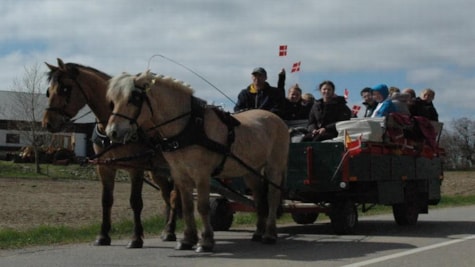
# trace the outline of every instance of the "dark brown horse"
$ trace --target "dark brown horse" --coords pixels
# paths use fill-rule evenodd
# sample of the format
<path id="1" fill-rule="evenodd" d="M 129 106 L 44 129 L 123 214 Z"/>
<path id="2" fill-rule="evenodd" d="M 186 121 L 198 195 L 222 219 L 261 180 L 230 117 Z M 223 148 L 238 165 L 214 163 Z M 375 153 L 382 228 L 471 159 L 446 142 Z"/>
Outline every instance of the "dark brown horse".
<path id="1" fill-rule="evenodd" d="M 268 244 L 275 243 L 277 238 L 276 219 L 277 211 L 281 201 L 282 186 L 285 179 L 290 138 L 287 125 L 276 114 L 263 110 L 251 110 L 233 115 L 229 117 L 213 108 L 205 105 L 193 96 L 191 88 L 172 79 L 146 72 L 137 76 L 123 74 L 111 79 L 107 96 L 115 105 L 105 131 L 111 139 L 118 141 L 126 141 L 140 128 L 147 132 L 150 138 L 157 139 L 163 150 L 163 154 L 170 166 L 171 173 L 177 187 L 181 194 L 185 226 L 184 237 L 178 245 L 177 249 L 190 249 L 199 242 L 194 218 L 193 187 L 197 189 L 197 209 L 203 224 L 203 230 L 197 251 L 211 251 L 214 246 L 214 236 L 209 217 L 210 176 L 217 175 L 222 178 L 243 178 L 247 185 L 252 190 L 258 217 L 257 226 L 252 239 Z M 235 127 L 230 131 L 230 125 Z"/>
<path id="2" fill-rule="evenodd" d="M 131 182 L 130 204 L 133 210 L 134 228 L 134 234 L 127 247 L 132 248 L 141 248 L 143 244 L 143 229 L 141 221 L 141 212 L 143 207 L 142 194 L 142 189 L 144 178 L 144 172 L 148 170 L 153 180 L 160 188 L 163 199 L 166 203 L 167 224 L 162 234 L 162 239 L 168 241 L 176 240 L 175 234 L 176 212 L 173 198 L 176 194 L 172 191 L 173 185 L 169 178 L 169 168 L 160 152 L 155 150 L 153 158 L 144 152 L 151 150 L 146 145 L 139 143 L 132 143 L 108 150 L 107 148 L 108 140 L 103 141 L 106 136 L 102 134 L 111 112 L 110 106 L 106 99 L 107 84 L 110 76 L 93 68 L 73 63 L 64 64 L 62 60 L 58 58 L 58 66 L 53 66 L 47 63 L 46 64 L 50 70 L 48 74 L 49 86 L 47 93 L 49 100 L 49 105 L 44 114 L 42 125 L 49 131 L 54 132 L 62 131 L 71 123 L 71 119 L 87 104 L 96 117 L 97 122 L 95 135 L 98 142 L 94 142 L 94 150 L 97 154 L 104 153 L 101 158 L 111 158 L 118 159 L 133 155 L 139 155 L 131 159 L 115 164 L 99 164 L 96 169 L 102 184 L 102 221 L 100 233 L 94 245 L 110 245 L 111 241 L 109 234 L 111 227 L 111 211 L 113 203 L 113 194 L 115 177 L 118 169 L 124 169 L 129 173 Z"/>

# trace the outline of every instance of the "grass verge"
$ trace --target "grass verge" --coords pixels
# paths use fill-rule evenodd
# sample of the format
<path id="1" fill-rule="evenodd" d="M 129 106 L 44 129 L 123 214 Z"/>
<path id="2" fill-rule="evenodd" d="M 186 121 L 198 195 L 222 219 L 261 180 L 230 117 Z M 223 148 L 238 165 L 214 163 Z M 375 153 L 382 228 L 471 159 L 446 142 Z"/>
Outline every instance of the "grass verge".
<path id="1" fill-rule="evenodd" d="M 6 229 L 0 229 L 0 249 L 13 249 L 34 246 L 86 242 L 92 242 L 99 232 L 100 223 L 82 227 L 74 227 L 50 225 L 46 225 L 31 229 L 24 230 Z M 0 177 L 10 177 L 32 179 L 79 179 L 76 177 L 90 177 L 87 179 L 98 180 L 93 165 L 82 166 L 75 164 L 64 166 L 45 164 L 41 164 L 41 174 L 35 174 L 35 169 L 33 164 L 17 164 L 10 162 L 0 161 Z M 444 196 L 441 201 L 437 206 L 431 206 L 430 209 L 456 206 L 471 205 L 475 204 L 475 195 L 461 196 Z M 149 238 L 160 234 L 165 224 L 163 218 L 158 216 L 142 220 L 145 231 L 145 238 Z M 111 236 L 114 239 L 120 239 L 129 238 L 132 232 L 133 224 L 129 219 L 121 222 L 117 222 L 112 225 Z M 254 213 L 237 213 L 234 218 L 233 227 L 254 226 L 256 219 Z M 391 207 L 378 205 L 364 213 L 360 212 L 360 216 L 367 216 L 379 214 L 391 213 Z M 289 214 L 284 214 L 278 221 L 279 224 L 286 224 L 294 222 Z M 183 228 L 182 221 L 178 221 L 177 232 L 181 232 Z M 329 220 L 323 213 L 318 219 L 320 221 Z M 123 173 L 123 180 L 128 179 Z"/>

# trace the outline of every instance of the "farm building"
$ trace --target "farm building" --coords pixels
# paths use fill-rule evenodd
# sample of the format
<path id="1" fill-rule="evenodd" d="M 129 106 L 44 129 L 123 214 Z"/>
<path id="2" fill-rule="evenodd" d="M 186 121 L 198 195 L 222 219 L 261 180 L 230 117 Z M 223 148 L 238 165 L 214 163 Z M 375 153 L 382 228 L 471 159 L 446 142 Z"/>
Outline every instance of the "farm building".
<path id="1" fill-rule="evenodd" d="M 47 97 L 42 94 L 37 94 L 32 97 L 32 93 L 28 93 L 9 91 L 0 91 L 0 159 L 5 159 L 8 154 L 16 153 L 24 147 L 31 145 L 31 141 L 26 135 L 27 130 L 23 130 L 18 126 L 27 122 L 32 122 L 33 117 L 35 121 L 35 126 L 39 131 L 35 136 L 49 136 L 48 143 L 44 145 L 56 148 L 65 148 L 73 151 L 77 157 L 84 157 L 92 153 L 91 135 L 95 122 L 95 116 L 91 113 L 87 107 L 80 111 L 77 117 L 79 119 L 69 126 L 65 132 L 52 134 L 41 128 L 42 116 L 47 105 Z M 19 102 L 24 102 L 27 99 L 35 99 L 34 104 L 27 103 L 24 105 Z"/>

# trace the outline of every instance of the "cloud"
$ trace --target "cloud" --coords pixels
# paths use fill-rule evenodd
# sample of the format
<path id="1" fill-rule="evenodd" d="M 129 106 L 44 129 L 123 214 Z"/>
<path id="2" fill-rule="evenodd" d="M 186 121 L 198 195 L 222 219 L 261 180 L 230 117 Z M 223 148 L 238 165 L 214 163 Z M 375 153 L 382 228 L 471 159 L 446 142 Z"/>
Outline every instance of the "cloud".
<path id="1" fill-rule="evenodd" d="M 140 0 L 132 2 L 124 0 L 44 1 L 23 0 L 19 1 L 5 1 L 0 12 L 2 18 L 0 44 L 0 79 L 6 91 L 15 77 L 21 76 L 24 66 L 46 61 L 54 64 L 58 56 L 64 60 L 91 66 L 113 75 L 126 71 L 133 73 L 145 70 L 153 54 L 163 54 L 195 70 L 233 99 L 250 81 L 250 70 L 257 66 L 264 66 L 269 71 L 269 82 L 275 84 L 278 71 L 283 67 L 289 70 L 293 62 L 302 61 L 302 71 L 288 76 L 287 85 L 297 82 L 310 91 L 323 79 L 331 77 L 338 86 L 350 87 L 343 78 L 358 81 L 354 88 L 386 81 L 404 87 L 424 88 L 429 87 L 437 89 L 436 105 L 447 118 L 471 114 L 474 98 L 469 88 L 473 87 L 475 59 L 472 55 L 473 33 L 475 18 L 471 13 L 475 4 L 470 0 L 441 1 L 421 0 L 379 1 L 373 0 L 351 1 L 328 0 L 316 1 L 307 0 L 293 1 L 223 1 L 215 0 L 193 1 L 189 0 L 165 1 Z M 149 63 L 153 71 L 173 76 L 189 83 L 195 88 L 197 95 L 217 103 L 224 102 L 231 108 L 232 103 L 205 82 L 185 69 L 160 57 L 155 57 Z M 288 57 L 277 57 L 279 44 L 289 45 Z M 360 102 L 359 93 L 352 93 L 352 102 Z M 455 88 L 467 97 L 456 96 L 450 88 Z"/>

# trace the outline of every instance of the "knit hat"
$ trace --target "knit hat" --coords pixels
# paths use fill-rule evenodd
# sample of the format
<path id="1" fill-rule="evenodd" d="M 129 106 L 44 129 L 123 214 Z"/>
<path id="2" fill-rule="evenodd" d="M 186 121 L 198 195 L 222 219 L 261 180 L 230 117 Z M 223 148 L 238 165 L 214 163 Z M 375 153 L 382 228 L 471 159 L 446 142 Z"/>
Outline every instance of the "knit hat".
<path id="1" fill-rule="evenodd" d="M 372 91 L 376 91 L 380 93 L 382 95 L 383 99 L 386 99 L 388 97 L 389 93 L 389 91 L 387 85 L 383 84 L 379 84 L 377 85 L 372 87 L 371 89 Z"/>

